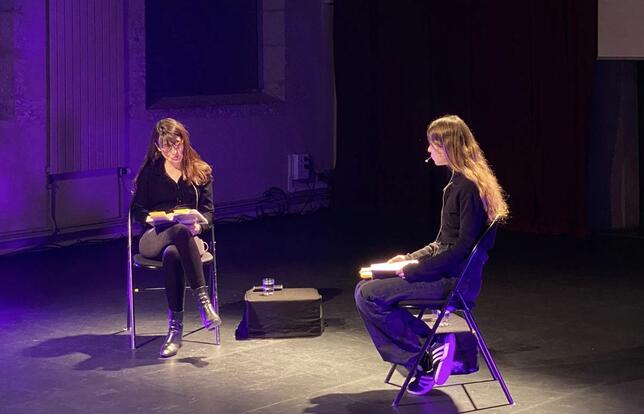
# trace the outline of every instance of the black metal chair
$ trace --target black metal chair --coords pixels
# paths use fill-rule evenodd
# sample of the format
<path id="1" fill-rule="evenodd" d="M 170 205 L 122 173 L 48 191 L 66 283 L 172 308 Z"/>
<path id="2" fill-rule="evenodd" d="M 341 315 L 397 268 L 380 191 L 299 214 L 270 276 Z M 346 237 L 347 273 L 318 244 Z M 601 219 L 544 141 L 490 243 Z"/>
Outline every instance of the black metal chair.
<path id="1" fill-rule="evenodd" d="M 431 333 L 422 346 L 415 365 L 409 372 L 400 390 L 391 405 L 398 406 L 407 389 L 410 382 L 416 374 L 418 365 L 434 339 L 446 312 L 457 312 L 462 313 L 470 331 L 474 334 L 479 349 L 486 363 L 494 381 L 498 381 L 509 404 L 513 406 L 514 402 L 502 376 L 494 361 L 487 345 L 480 331 L 472 313 L 473 303 L 466 300 L 461 290 L 472 264 L 477 260 L 482 264 L 487 260 L 487 252 L 493 247 L 496 235 L 497 221 L 495 220 L 488 227 L 474 247 L 468 258 L 462 271 L 449 295 L 444 300 L 417 300 L 400 302 L 399 306 L 412 310 L 418 310 L 417 318 L 421 319 L 427 311 L 440 311 L 431 327 Z M 394 363 L 385 379 L 385 384 L 389 382 L 396 368 Z"/>
<path id="2" fill-rule="evenodd" d="M 137 347 L 136 337 L 135 300 L 135 296 L 143 292 L 152 291 L 163 291 L 164 287 L 137 287 L 134 280 L 134 267 L 148 270 L 157 271 L 162 269 L 162 262 L 146 258 L 139 254 L 133 254 L 132 246 L 133 242 L 132 223 L 131 212 L 128 216 L 128 258 L 127 281 L 127 330 L 130 336 L 130 349 L 134 351 Z M 216 312 L 219 313 L 219 307 L 217 281 L 216 250 L 215 246 L 214 225 L 210 227 L 208 244 L 209 248 L 202 256 L 202 263 L 207 268 L 205 272 L 207 276 L 210 296 L 212 304 Z M 220 326 L 214 327 L 214 345 L 220 345 Z"/>

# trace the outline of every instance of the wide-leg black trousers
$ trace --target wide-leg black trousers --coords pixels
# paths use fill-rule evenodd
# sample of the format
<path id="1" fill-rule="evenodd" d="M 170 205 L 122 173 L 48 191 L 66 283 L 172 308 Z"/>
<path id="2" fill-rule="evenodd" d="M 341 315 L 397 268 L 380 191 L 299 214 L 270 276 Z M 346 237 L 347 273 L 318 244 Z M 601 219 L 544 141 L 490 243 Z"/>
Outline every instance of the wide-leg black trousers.
<path id="1" fill-rule="evenodd" d="M 425 339 L 430 335 L 431 331 L 425 323 L 419 320 L 407 310 L 397 306 L 399 302 L 407 300 L 427 299 L 433 300 L 446 298 L 454 286 L 456 278 L 443 278 L 429 282 L 410 282 L 397 276 L 392 278 L 368 280 L 359 282 L 355 290 L 355 299 L 356 305 L 374 344 L 382 357 L 386 361 L 403 365 L 410 369 L 413 365 L 422 345 L 421 339 Z"/>

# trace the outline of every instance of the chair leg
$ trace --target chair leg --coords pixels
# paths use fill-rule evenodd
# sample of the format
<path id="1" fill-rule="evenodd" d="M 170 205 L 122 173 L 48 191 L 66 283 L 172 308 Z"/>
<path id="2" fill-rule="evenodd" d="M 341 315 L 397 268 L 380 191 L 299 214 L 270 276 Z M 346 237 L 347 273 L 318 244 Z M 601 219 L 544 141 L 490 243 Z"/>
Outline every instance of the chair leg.
<path id="1" fill-rule="evenodd" d="M 407 390 L 409 384 L 416 373 L 418 364 L 419 364 L 423 355 L 426 351 L 428 347 L 429 339 L 427 340 L 423 346 L 421 351 L 418 356 L 415 364 L 410 370 L 401 387 L 393 402 L 392 403 L 392 407 L 397 407 Z M 433 339 L 434 333 L 429 337 Z"/>
<path id="2" fill-rule="evenodd" d="M 131 327 L 129 331 L 129 338 L 131 352 L 137 349 L 136 339 L 136 335 L 134 327 Z"/>
<path id="3" fill-rule="evenodd" d="M 471 331 L 474 335 L 476 339 L 478 347 L 482 354 L 490 372 L 494 380 L 498 380 L 498 369 L 496 369 L 495 365 L 490 363 L 491 355 L 488 348 L 486 343 L 478 329 L 478 326 L 470 312 L 464 310 L 465 319 Z"/>
<path id="4" fill-rule="evenodd" d="M 213 261 L 210 267 L 210 292 L 211 302 L 216 313 L 219 314 L 219 308 L 217 280 L 216 269 L 216 260 L 215 256 L 216 251 L 214 245 L 214 235 L 213 238 Z M 214 345 L 220 345 L 220 326 L 216 326 L 213 333 L 214 335 Z"/>
<path id="5" fill-rule="evenodd" d="M 489 369 L 494 379 L 499 382 L 509 404 L 513 406 L 514 401 L 504 380 L 496 364 L 493 359 L 486 342 L 480 332 L 473 316 L 469 309 L 465 309 L 464 314 L 466 321 L 471 329 L 474 333 L 480 350 Z"/>
<path id="6" fill-rule="evenodd" d="M 127 302 L 128 304 L 126 325 L 130 335 L 130 349 L 135 351 L 137 347 L 136 342 L 135 312 L 134 299 L 133 274 L 132 251 L 132 240 L 131 217 L 128 213 L 128 252 L 127 275 Z"/>
<path id="7" fill-rule="evenodd" d="M 127 315 L 128 319 L 127 323 L 128 327 L 128 331 L 130 335 L 130 350 L 136 350 L 137 346 L 136 341 L 136 337 L 135 314 L 135 309 L 133 295 L 133 291 L 129 288 L 128 303 L 128 310 Z"/>
<path id="8" fill-rule="evenodd" d="M 390 380 L 397 366 L 397 364 L 393 363 L 384 381 L 385 383 L 389 384 L 390 382 Z"/>
<path id="9" fill-rule="evenodd" d="M 128 259 L 128 264 L 127 275 L 128 273 L 127 284 L 127 329 L 130 334 L 130 348 L 132 351 L 136 350 L 136 324 L 134 316 L 135 309 L 134 308 L 134 286 L 132 272 L 132 255 L 130 249 L 130 253 Z"/>

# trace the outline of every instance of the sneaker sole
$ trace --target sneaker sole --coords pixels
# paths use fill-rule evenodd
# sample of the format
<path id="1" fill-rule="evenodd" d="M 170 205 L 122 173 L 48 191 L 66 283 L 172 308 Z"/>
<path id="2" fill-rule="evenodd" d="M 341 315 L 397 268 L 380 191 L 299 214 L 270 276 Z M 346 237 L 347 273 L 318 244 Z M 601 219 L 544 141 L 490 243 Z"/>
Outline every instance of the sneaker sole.
<path id="1" fill-rule="evenodd" d="M 427 382 L 427 384 L 422 387 L 423 388 L 417 389 L 411 388 L 407 387 L 407 392 L 413 395 L 424 395 L 428 393 L 432 390 L 434 385 L 434 381 L 432 377 L 431 376 L 427 376 L 419 380 L 421 382 Z"/>

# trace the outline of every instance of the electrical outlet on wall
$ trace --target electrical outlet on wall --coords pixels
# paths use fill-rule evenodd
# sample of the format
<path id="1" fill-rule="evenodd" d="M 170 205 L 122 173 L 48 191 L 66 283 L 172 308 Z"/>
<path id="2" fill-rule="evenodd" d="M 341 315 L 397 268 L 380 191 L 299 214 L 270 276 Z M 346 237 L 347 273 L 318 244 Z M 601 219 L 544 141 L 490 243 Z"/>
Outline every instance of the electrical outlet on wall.
<path id="1" fill-rule="evenodd" d="M 288 191 L 291 192 L 296 190 L 296 182 L 304 183 L 309 181 L 311 177 L 311 158 L 309 154 L 300 153 L 298 154 L 288 154 Z"/>

